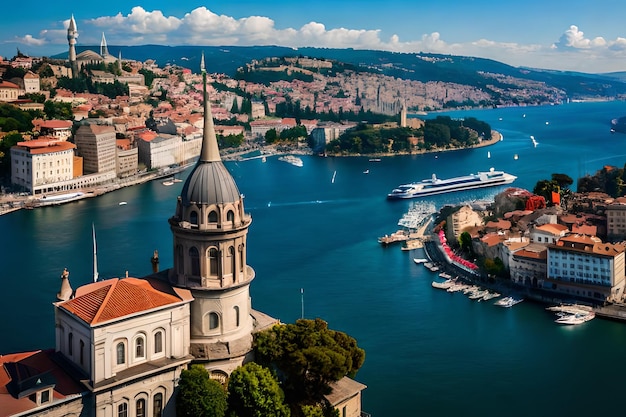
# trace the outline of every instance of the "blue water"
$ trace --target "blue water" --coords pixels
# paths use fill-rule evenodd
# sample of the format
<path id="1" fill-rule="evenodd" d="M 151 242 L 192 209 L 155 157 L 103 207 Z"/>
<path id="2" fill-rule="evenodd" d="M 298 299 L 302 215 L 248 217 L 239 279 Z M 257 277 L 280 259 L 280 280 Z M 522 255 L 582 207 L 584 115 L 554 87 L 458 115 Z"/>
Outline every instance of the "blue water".
<path id="1" fill-rule="evenodd" d="M 248 240 L 248 262 L 257 272 L 251 288 L 254 308 L 291 323 L 303 314 L 308 318 L 323 317 L 333 329 L 344 331 L 357 339 L 367 358 L 356 379 L 368 386 L 363 395 L 363 409 L 375 416 L 463 416 L 594 415 L 600 412 L 622 414 L 623 377 L 626 365 L 622 359 L 626 346 L 626 325 L 597 319 L 576 328 L 558 327 L 542 306 L 525 302 L 509 310 L 433 289 L 430 284 L 435 275 L 411 260 L 424 254 L 419 250 L 404 253 L 397 247 L 381 248 L 376 237 L 396 231 L 396 223 L 409 206 L 409 201 L 386 201 L 385 196 L 397 184 L 429 177 L 434 173 L 443 178 L 495 167 L 519 176 L 514 185 L 531 189 L 538 180 L 550 178 L 552 173 L 566 173 L 574 179 L 608 165 L 623 166 L 626 161 L 626 135 L 609 133 L 610 119 L 626 114 L 624 101 L 527 108 L 514 108 L 447 113 L 454 117 L 475 116 L 503 134 L 504 140 L 488 148 L 391 158 L 373 164 L 366 158 L 330 158 L 304 157 L 304 167 L 298 168 L 274 158 L 227 164 L 245 197 L 245 208 L 254 216 Z M 2 293 L 0 332 L 0 353 L 54 347 L 53 301 L 59 288 L 61 271 L 67 266 L 73 288 L 92 281 L 91 225 L 96 225 L 100 277 L 143 276 L 150 273 L 152 250 L 159 250 L 162 269 L 172 265 L 172 240 L 167 220 L 173 213 L 182 182 L 166 188 L 158 181 L 63 206 L 11 213 L 0 218 L 0 254 Z M 493 197 L 502 187 L 430 197 L 435 206 Z M 539 143 L 534 148 L 530 135 Z"/>

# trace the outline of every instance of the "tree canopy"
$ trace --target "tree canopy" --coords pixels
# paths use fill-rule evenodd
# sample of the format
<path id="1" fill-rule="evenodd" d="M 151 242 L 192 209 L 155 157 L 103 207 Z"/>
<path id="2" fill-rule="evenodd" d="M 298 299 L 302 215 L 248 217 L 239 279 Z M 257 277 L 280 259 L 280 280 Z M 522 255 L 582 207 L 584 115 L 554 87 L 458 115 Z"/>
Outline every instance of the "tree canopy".
<path id="1" fill-rule="evenodd" d="M 282 324 L 257 334 L 255 338 L 255 345 L 258 361 L 276 370 L 282 383 L 289 402 L 320 401 L 330 392 L 330 383 L 337 381 L 345 376 L 354 376 L 363 363 L 365 356 L 364 351 L 358 347 L 355 339 L 342 332 L 329 329 L 327 323 L 320 319 L 311 320 L 301 319 L 294 324 Z"/>
<path id="2" fill-rule="evenodd" d="M 270 370 L 259 365 L 253 362 L 249 362 L 243 366 L 238 368 L 233 371 L 229 379 L 228 386 L 229 397 L 228 398 L 230 416 L 243 417 L 288 417 L 291 415 L 289 407 L 284 402 L 284 394 L 277 381 L 272 374 Z"/>
<path id="3" fill-rule="evenodd" d="M 176 401 L 176 413 L 177 417 L 225 417 L 227 410 L 227 395 L 221 384 L 217 381 L 211 379 L 207 370 L 202 365 L 193 365 L 187 370 L 183 370 L 181 374 Z"/>

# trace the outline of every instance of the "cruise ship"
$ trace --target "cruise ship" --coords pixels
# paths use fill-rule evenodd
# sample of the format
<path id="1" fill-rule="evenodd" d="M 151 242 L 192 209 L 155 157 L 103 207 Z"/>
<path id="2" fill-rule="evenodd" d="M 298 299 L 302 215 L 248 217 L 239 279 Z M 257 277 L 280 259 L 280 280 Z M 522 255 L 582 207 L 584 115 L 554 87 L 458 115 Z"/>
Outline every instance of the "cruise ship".
<path id="1" fill-rule="evenodd" d="M 403 184 L 394 189 L 388 195 L 388 199 L 401 199 L 414 198 L 457 191 L 494 186 L 512 183 L 517 177 L 502 171 L 497 171 L 492 168 L 488 171 L 447 179 L 438 179 L 434 173 L 432 178 L 413 183 Z"/>

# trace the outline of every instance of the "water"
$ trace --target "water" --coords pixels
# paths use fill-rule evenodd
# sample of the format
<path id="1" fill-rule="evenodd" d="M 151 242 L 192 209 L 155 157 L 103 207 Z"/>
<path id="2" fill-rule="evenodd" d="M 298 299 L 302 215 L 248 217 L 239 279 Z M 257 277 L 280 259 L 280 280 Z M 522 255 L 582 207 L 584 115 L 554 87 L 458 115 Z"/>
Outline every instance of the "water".
<path id="1" fill-rule="evenodd" d="M 411 201 L 387 201 L 384 196 L 399 183 L 427 178 L 433 173 L 443 178 L 495 167 L 519 176 L 514 185 L 531 189 L 538 180 L 550 178 L 552 173 L 566 173 L 575 179 L 609 165 L 624 166 L 626 135 L 609 133 L 609 120 L 626 114 L 624 102 L 612 102 L 448 113 L 454 117 L 473 116 L 486 121 L 503 134 L 504 140 L 487 148 L 406 157 L 384 158 L 377 164 L 365 158 L 305 158 L 302 169 L 272 158 L 227 164 L 245 197 L 246 210 L 254 216 L 248 240 L 248 261 L 257 274 L 251 288 L 254 307 L 288 323 L 301 317 L 325 319 L 331 328 L 349 333 L 366 351 L 366 360 L 356 379 L 368 386 L 363 395 L 363 409 L 375 416 L 467 416 L 588 415 L 600 411 L 622 413 L 622 376 L 626 371 L 626 364 L 621 359 L 626 347 L 626 325 L 597 319 L 576 328 L 557 327 L 552 314 L 526 301 L 509 310 L 431 288 L 430 282 L 435 275 L 411 260 L 423 256 L 423 251 L 402 252 L 398 247 L 380 248 L 376 237 L 396 231 L 396 223 L 407 210 Z M 162 269 L 172 265 L 172 240 L 167 220 L 173 213 L 182 182 L 166 188 L 158 181 L 63 206 L 11 213 L 0 218 L 0 257 L 3 294 L 0 353 L 54 347 L 53 301 L 60 286 L 60 273 L 67 266 L 73 288 L 92 281 L 91 226 L 96 225 L 100 277 L 143 276 L 150 273 L 152 250 L 159 250 Z M 493 197 L 502 187 L 430 197 L 427 201 L 437 205 Z M 530 135 L 539 143 L 534 148 Z"/>

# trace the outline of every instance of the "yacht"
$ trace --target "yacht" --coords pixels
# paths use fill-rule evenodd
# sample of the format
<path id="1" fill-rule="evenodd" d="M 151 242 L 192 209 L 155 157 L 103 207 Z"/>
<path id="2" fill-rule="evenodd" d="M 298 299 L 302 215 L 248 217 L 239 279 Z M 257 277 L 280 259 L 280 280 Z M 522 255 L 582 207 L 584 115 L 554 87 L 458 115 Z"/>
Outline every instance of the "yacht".
<path id="1" fill-rule="evenodd" d="M 403 199 L 414 198 L 456 191 L 494 186 L 512 183 L 517 177 L 502 171 L 497 171 L 492 168 L 488 171 L 447 179 L 438 179 L 434 173 L 430 179 L 423 180 L 420 182 L 410 183 L 401 185 L 394 189 L 387 195 L 388 199 Z"/>
<path id="2" fill-rule="evenodd" d="M 501 299 L 495 302 L 494 305 L 502 307 L 509 308 L 523 301 L 523 299 L 518 299 L 511 296 L 509 296 Z"/>
<path id="3" fill-rule="evenodd" d="M 302 159 L 296 156 L 292 155 L 285 155 L 278 158 L 281 161 L 287 162 L 293 165 L 298 167 L 302 167 L 303 163 Z"/>
<path id="4" fill-rule="evenodd" d="M 566 313 L 558 317 L 555 321 L 557 324 L 572 325 L 582 324 L 583 323 L 593 319 L 595 317 L 595 313 L 591 312 L 584 313 L 578 313 L 572 314 Z"/>

